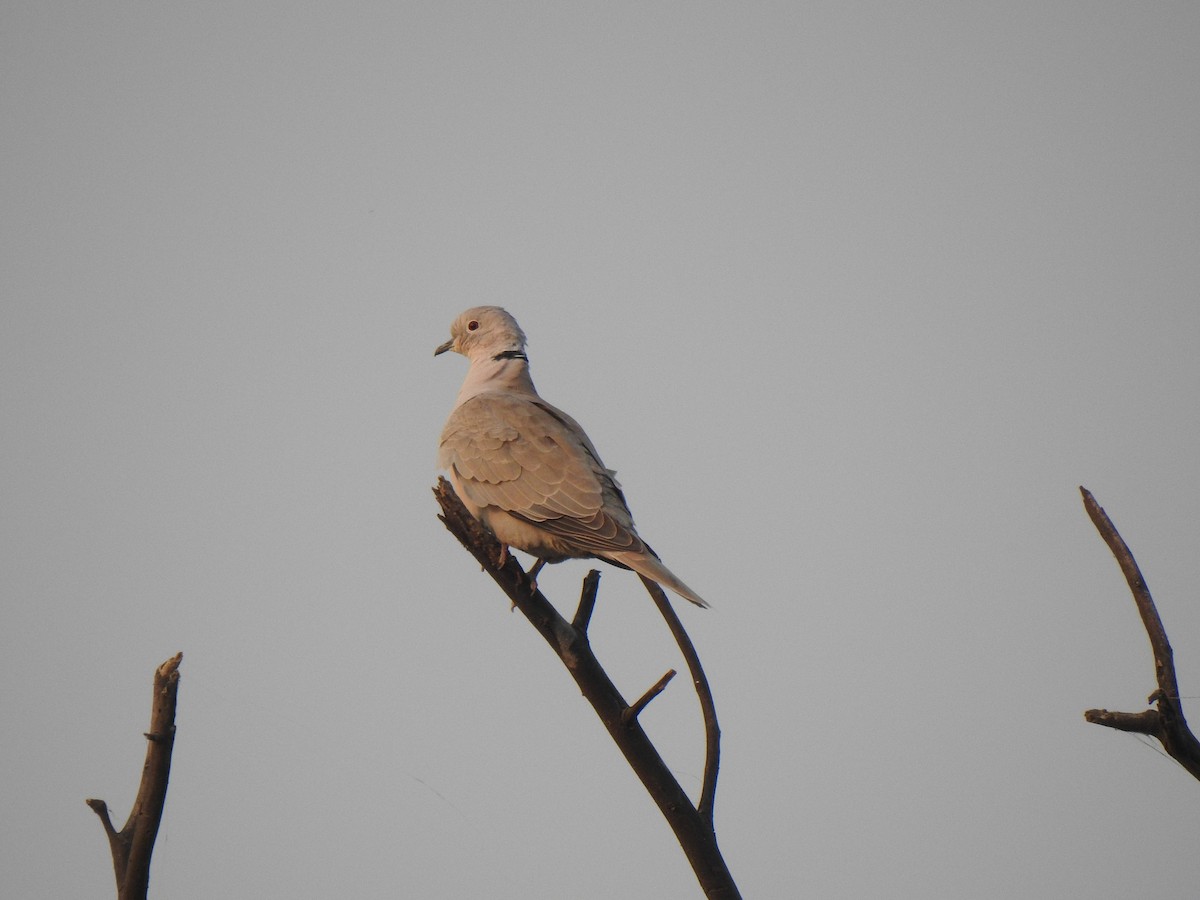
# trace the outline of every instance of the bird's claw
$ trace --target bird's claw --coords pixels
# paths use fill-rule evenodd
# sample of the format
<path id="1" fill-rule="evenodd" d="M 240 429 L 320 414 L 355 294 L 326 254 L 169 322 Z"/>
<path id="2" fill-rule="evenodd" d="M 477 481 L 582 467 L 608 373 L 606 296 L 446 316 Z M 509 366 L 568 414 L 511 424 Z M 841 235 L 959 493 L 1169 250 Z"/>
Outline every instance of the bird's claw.
<path id="1" fill-rule="evenodd" d="M 530 597 L 538 592 L 537 582 L 537 575 L 546 563 L 545 559 L 537 559 L 535 563 L 526 574 L 530 584 Z"/>

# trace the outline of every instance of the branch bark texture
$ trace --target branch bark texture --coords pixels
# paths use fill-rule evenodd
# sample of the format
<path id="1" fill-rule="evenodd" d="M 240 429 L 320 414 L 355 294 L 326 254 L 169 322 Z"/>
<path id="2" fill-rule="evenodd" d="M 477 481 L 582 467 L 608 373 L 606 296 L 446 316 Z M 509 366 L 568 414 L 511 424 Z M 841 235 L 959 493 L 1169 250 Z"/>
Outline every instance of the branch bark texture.
<path id="1" fill-rule="evenodd" d="M 147 897 L 151 857 L 165 804 L 175 732 L 175 717 L 180 663 L 183 656 L 178 653 L 155 670 L 150 731 L 145 734 L 148 744 L 140 785 L 133 807 L 123 828 L 119 832 L 113 827 L 106 802 L 98 799 L 89 799 L 85 802 L 99 816 L 109 842 L 116 880 L 118 900 L 143 900 Z"/>
<path id="2" fill-rule="evenodd" d="M 510 553 L 502 561 L 500 545 L 464 508 L 446 479 L 440 478 L 433 491 L 442 509 L 440 519 L 482 566 L 560 658 L 612 738 L 672 828 L 706 896 L 712 900 L 734 900 L 741 897 L 717 845 L 712 816 L 712 803 L 716 780 L 716 759 L 711 740 L 718 735 L 714 713 L 710 729 L 705 711 L 709 750 L 699 809 L 690 800 L 639 723 L 637 714 L 657 693 L 658 684 L 633 705 L 627 703 L 592 651 L 587 632 L 600 575 L 592 570 L 585 581 L 580 604 L 573 621 L 567 621 L 535 587 Z M 699 685 L 692 659 L 684 652 L 695 683 Z"/>
<path id="3" fill-rule="evenodd" d="M 1084 713 L 1086 721 L 1124 731 L 1145 734 L 1158 739 L 1166 752 L 1196 778 L 1200 780 L 1200 743 L 1190 730 L 1181 706 L 1172 649 L 1165 629 L 1147 585 L 1129 548 L 1104 510 L 1086 488 L 1080 487 L 1085 509 L 1101 536 L 1113 553 L 1126 579 L 1149 639 L 1154 660 L 1157 687 L 1147 699 L 1155 708 L 1135 713 L 1115 712 L 1103 709 L 1091 709 Z"/>

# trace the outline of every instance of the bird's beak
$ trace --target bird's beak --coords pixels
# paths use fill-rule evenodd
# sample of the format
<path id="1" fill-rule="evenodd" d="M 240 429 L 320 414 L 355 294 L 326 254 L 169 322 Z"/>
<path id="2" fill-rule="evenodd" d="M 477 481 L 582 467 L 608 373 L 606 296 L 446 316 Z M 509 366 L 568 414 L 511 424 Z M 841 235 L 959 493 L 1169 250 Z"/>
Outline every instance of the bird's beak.
<path id="1" fill-rule="evenodd" d="M 452 338 L 436 348 L 434 352 L 434 357 L 452 349 L 453 349 L 454 339 Z"/>

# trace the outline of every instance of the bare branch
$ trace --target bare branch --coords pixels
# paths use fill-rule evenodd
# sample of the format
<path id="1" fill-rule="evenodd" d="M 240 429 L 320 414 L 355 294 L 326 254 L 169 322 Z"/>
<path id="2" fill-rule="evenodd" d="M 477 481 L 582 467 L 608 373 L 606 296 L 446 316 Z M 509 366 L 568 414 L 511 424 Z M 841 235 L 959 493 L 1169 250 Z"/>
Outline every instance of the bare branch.
<path id="1" fill-rule="evenodd" d="M 714 807 L 720 756 L 720 732 L 711 690 L 694 646 L 665 593 L 657 583 L 643 576 L 639 576 L 667 624 L 688 666 L 699 701 L 705 726 L 706 744 L 706 758 L 700 798 L 697 808 L 702 818 L 713 828 Z"/>
<path id="2" fill-rule="evenodd" d="M 86 799 L 86 803 L 100 818 L 108 840 L 115 871 L 122 874 L 127 868 L 128 848 L 126 843 L 122 841 L 120 833 L 116 831 L 111 821 L 107 805 L 104 800 L 94 799 Z M 117 875 L 118 896 L 120 896 L 121 876 Z"/>
<path id="3" fill-rule="evenodd" d="M 85 802 L 100 818 L 110 845 L 119 900 L 145 900 L 148 889 L 149 871 L 154 842 L 160 825 L 166 797 L 175 730 L 174 724 L 179 677 L 180 653 L 160 665 L 155 672 L 150 731 L 144 735 L 148 740 L 146 758 L 137 797 L 124 827 L 118 833 L 113 826 L 104 800 L 89 799 Z"/>
<path id="4" fill-rule="evenodd" d="M 674 678 L 677 673 L 674 669 L 670 669 L 636 701 L 623 712 L 623 718 L 627 723 L 637 718 L 647 705 L 664 690 L 669 682 Z"/>
<path id="5" fill-rule="evenodd" d="M 1127 581 L 1151 645 L 1158 688 L 1147 700 L 1158 708 L 1133 714 L 1094 709 L 1084 713 L 1087 721 L 1124 731 L 1141 733 L 1158 738 L 1165 751 L 1196 778 L 1200 780 L 1200 744 L 1188 726 L 1181 706 L 1172 650 L 1165 629 L 1147 585 L 1129 548 L 1106 513 L 1086 488 L 1080 487 L 1085 509 L 1100 534 L 1113 553 Z"/>
<path id="6" fill-rule="evenodd" d="M 597 595 L 600 577 L 600 571 L 592 569 L 586 575 L 582 585 L 580 601 L 575 615 L 572 622 L 572 626 L 581 633 L 586 633 L 593 613 Z"/>
<path id="7" fill-rule="evenodd" d="M 1129 713 L 1117 712 L 1101 709 L 1091 709 L 1084 712 L 1085 720 L 1091 723 L 1101 725 L 1122 731 L 1157 736 L 1158 726 L 1158 712 L 1152 709 L 1137 713 Z"/>
<path id="8" fill-rule="evenodd" d="M 629 707 L 593 653 L 585 631 L 563 618 L 541 592 L 535 589 L 510 555 L 502 566 L 496 564 L 498 543 L 464 508 L 448 482 L 441 477 L 433 491 L 443 512 L 439 517 L 451 533 L 465 546 L 559 657 L 671 827 L 687 857 L 706 896 L 712 900 L 738 900 L 740 895 L 717 845 L 711 817 L 700 815 L 636 719 L 626 720 L 625 712 Z M 580 602 L 586 614 L 576 613 L 576 620 L 585 625 L 590 615 L 587 584 Z"/>

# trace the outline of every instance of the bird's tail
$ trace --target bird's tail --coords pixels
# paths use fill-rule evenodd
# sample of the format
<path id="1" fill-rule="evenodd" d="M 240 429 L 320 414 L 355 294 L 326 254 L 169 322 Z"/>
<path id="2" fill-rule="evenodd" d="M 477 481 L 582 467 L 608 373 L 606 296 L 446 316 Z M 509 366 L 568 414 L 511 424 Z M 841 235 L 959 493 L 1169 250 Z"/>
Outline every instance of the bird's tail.
<path id="1" fill-rule="evenodd" d="M 679 579 L 648 549 L 644 552 L 610 552 L 604 554 L 605 558 L 624 566 L 669 589 L 691 602 L 703 608 L 709 608 L 708 603 Z"/>

